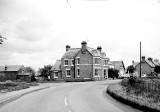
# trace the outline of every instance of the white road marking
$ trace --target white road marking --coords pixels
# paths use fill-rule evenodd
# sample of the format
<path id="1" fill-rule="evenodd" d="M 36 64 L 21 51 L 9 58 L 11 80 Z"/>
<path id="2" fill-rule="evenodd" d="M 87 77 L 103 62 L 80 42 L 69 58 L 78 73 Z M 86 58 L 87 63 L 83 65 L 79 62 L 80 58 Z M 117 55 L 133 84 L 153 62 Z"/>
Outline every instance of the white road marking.
<path id="1" fill-rule="evenodd" d="M 67 97 L 65 97 L 65 101 L 64 99 L 65 103 L 65 105 L 68 105 L 67 101 Z"/>

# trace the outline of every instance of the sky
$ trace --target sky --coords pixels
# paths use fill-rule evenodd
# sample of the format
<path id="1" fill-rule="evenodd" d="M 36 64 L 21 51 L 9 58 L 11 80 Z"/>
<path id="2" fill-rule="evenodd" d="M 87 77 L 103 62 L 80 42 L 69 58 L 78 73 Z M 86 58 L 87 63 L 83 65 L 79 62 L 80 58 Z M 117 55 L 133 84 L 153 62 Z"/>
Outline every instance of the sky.
<path id="1" fill-rule="evenodd" d="M 126 67 L 132 64 L 132 60 L 139 61 L 139 48 L 140 40 L 142 43 L 142 55 L 146 57 L 151 57 L 154 59 L 160 59 L 160 0 L 0 0 L 0 35 L 7 38 L 1 46 L 0 44 L 0 66 L 9 65 L 18 65 L 31 66 L 37 70 L 39 68 L 49 64 L 54 65 L 56 60 L 61 58 L 65 52 L 65 46 L 69 45 L 73 48 L 81 48 L 81 41 L 86 41 L 88 46 L 93 48 L 97 48 L 97 46 L 101 46 L 103 52 L 106 52 L 106 56 L 112 61 L 123 60 Z"/>

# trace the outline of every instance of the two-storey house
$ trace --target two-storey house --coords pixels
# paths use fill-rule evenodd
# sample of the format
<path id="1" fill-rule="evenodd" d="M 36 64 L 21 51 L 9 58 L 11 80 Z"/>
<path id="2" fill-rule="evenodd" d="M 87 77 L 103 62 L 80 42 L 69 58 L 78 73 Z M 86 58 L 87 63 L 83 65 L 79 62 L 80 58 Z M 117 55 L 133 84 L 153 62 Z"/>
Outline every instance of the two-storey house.
<path id="1" fill-rule="evenodd" d="M 61 63 L 60 61 L 56 61 L 56 62 L 52 69 L 52 78 L 53 80 L 61 78 L 64 79 L 86 79 L 99 80 L 103 79 L 108 78 L 108 60 L 109 60 L 106 56 L 105 52 L 102 52 L 102 48 L 100 46 L 96 49 L 88 47 L 86 42 L 84 41 L 82 41 L 81 46 L 81 48 L 70 48 L 70 47 L 68 44 L 66 47 L 66 51 L 62 58 L 61 59 Z M 60 68 L 60 70 L 57 69 L 57 70 L 55 69 L 57 65 L 58 64 Z M 58 74 L 57 72 L 58 71 Z M 57 77 L 54 77 L 55 76 Z"/>

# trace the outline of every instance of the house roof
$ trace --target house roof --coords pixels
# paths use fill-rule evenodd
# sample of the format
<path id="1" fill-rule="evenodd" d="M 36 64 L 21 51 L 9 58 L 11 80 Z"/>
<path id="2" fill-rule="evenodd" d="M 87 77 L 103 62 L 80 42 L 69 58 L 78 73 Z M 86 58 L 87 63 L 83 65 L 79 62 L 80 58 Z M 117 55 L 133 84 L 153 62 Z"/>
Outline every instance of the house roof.
<path id="1" fill-rule="evenodd" d="M 105 52 L 101 52 L 98 50 L 93 48 L 87 47 L 87 50 L 94 56 L 98 56 L 102 58 L 107 58 Z"/>
<path id="2" fill-rule="evenodd" d="M 152 67 L 155 67 L 155 65 L 152 61 L 148 60 L 144 60 Z"/>
<path id="3" fill-rule="evenodd" d="M 62 59 L 66 59 L 65 58 L 67 59 L 70 58 L 74 58 L 78 53 L 79 51 L 80 53 L 81 48 L 71 48 L 67 51 L 66 51 L 62 58 Z M 87 49 L 91 54 L 93 56 L 98 56 L 102 58 L 107 58 L 105 52 L 101 52 L 98 50 L 93 48 L 87 47 Z"/>
<path id="4" fill-rule="evenodd" d="M 26 73 L 17 74 L 20 76 L 30 76 L 32 74 L 30 72 L 26 72 Z"/>
<path id="5" fill-rule="evenodd" d="M 51 69 L 51 71 L 56 70 L 60 70 L 61 62 L 61 60 L 57 60 Z"/>
<path id="6" fill-rule="evenodd" d="M 0 71 L 3 72 L 1 71 L 17 71 L 21 68 L 25 66 L 21 65 L 11 65 L 9 66 L 0 66 Z M 5 67 L 7 67 L 7 69 L 5 70 Z"/>
<path id="7" fill-rule="evenodd" d="M 111 64 L 115 66 L 113 67 L 118 70 L 122 67 L 123 67 L 125 71 L 125 67 L 123 61 L 110 61 Z"/>
<path id="8" fill-rule="evenodd" d="M 65 53 L 62 58 L 64 59 L 67 58 L 67 59 L 70 58 L 74 58 L 80 50 L 80 48 L 72 48 L 67 51 Z"/>
<path id="9" fill-rule="evenodd" d="M 145 61 L 149 66 L 154 68 L 156 64 L 156 63 L 147 59 Z M 135 67 L 139 64 L 141 63 L 138 62 L 134 62 L 137 64 L 133 67 Z M 142 63 L 143 63 L 143 62 L 142 61 Z"/>
<path id="10" fill-rule="evenodd" d="M 158 61 L 154 61 L 152 62 L 156 65 L 160 65 L 160 62 Z"/>
<path id="11" fill-rule="evenodd" d="M 138 65 L 140 63 L 138 62 L 134 62 L 133 65 L 134 67 Z"/>

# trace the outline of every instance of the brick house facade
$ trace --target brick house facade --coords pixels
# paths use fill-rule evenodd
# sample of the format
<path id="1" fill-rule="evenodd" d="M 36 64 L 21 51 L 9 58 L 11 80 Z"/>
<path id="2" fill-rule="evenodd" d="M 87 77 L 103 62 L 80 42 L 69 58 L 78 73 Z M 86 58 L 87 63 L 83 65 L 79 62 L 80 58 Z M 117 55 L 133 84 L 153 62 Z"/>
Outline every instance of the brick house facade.
<path id="1" fill-rule="evenodd" d="M 58 79 L 86 79 L 97 80 L 101 80 L 107 78 L 108 78 L 108 60 L 109 60 L 106 56 L 105 52 L 102 52 L 102 48 L 101 47 L 97 47 L 97 49 L 95 49 L 88 47 L 86 42 L 84 40 L 81 44 L 81 48 L 70 48 L 70 47 L 68 44 L 66 47 L 66 51 L 65 53 L 59 62 L 59 68 L 56 67 L 57 63 L 57 60 L 56 62 L 51 71 L 52 71 L 52 78 L 54 81 L 55 77 L 55 71 L 59 71 L 59 77 L 55 78 Z"/>
<path id="2" fill-rule="evenodd" d="M 154 61 L 152 58 L 145 59 L 145 56 L 142 56 L 141 67 L 141 73 L 143 74 L 150 75 L 155 72 L 154 71 L 156 65 L 160 65 L 159 60 L 155 59 Z M 134 62 L 133 60 L 132 64 L 134 65 L 136 63 L 135 67 L 136 71 L 138 74 L 139 76 L 140 72 L 140 63 Z"/>

